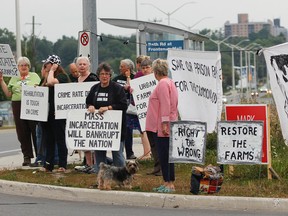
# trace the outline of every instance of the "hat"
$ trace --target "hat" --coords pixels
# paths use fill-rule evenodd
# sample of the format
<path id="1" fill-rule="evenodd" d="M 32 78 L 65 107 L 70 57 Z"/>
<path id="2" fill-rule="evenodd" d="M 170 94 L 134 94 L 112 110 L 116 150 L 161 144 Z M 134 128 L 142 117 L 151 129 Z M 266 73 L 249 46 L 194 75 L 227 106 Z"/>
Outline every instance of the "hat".
<path id="1" fill-rule="evenodd" d="M 46 60 L 42 60 L 42 63 L 47 64 L 48 63 L 60 65 L 61 64 L 61 60 L 59 56 L 55 55 L 49 55 L 47 59 Z"/>

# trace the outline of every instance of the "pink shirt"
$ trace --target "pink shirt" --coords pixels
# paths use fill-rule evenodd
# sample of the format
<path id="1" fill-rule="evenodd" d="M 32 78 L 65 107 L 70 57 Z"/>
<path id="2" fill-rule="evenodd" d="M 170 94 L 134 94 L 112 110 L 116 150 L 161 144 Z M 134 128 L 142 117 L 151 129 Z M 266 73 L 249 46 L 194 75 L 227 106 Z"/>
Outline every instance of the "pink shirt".
<path id="1" fill-rule="evenodd" d="M 171 79 L 167 78 L 162 78 L 158 83 L 156 87 L 149 98 L 149 102 L 146 117 L 146 130 L 148 131 L 157 132 L 159 137 L 170 137 L 166 136 L 162 133 L 162 125 L 161 127 L 162 122 L 169 122 L 178 120 L 178 112 L 177 108 L 178 104 L 178 93 L 176 87 L 174 83 Z"/>

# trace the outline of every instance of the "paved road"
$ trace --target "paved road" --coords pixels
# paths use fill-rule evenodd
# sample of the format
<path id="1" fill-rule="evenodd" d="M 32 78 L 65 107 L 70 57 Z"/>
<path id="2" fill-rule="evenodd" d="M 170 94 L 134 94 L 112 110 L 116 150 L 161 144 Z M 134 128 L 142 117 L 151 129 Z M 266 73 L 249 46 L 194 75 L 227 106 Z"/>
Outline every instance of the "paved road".
<path id="1" fill-rule="evenodd" d="M 62 201 L 50 199 L 21 196 L 9 195 L 0 193 L 0 215 L 19 216 L 35 215 L 48 216 L 54 215 L 69 216 L 110 216 L 114 215 L 121 216 L 133 215 L 142 216 L 152 215 L 163 216 L 211 216 L 251 216 L 270 216 L 271 212 L 259 211 L 246 211 L 240 210 L 236 211 L 222 210 L 196 209 L 180 209 L 176 208 L 172 209 L 164 209 L 160 207 L 156 208 L 148 207 L 124 206 L 114 205 L 105 205 L 98 203 L 75 201 Z M 273 213 L 274 216 L 287 216 L 287 213 Z"/>

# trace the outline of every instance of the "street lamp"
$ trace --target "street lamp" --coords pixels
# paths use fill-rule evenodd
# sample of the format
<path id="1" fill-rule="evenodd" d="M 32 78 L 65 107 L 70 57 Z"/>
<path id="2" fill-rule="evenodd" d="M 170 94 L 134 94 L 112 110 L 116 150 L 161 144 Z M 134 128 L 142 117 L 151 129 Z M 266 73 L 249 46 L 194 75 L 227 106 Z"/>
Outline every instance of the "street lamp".
<path id="1" fill-rule="evenodd" d="M 149 5 L 155 8 L 166 15 L 167 15 L 168 19 L 168 24 L 170 27 L 170 16 L 180 9 L 181 8 L 188 4 L 192 4 L 197 2 L 195 2 L 189 1 L 191 2 L 187 2 L 183 4 L 174 10 L 175 11 L 170 12 L 166 12 L 159 8 L 153 4 L 149 3 L 140 3 L 143 5 Z"/>
<path id="2" fill-rule="evenodd" d="M 216 42 L 218 46 L 218 51 L 220 51 L 220 44 L 232 37 L 237 37 L 237 35 L 229 35 L 229 36 L 225 38 L 221 41 L 219 42 L 220 41 Z"/>
<path id="3" fill-rule="evenodd" d="M 235 45 L 231 45 L 232 53 L 232 89 L 235 90 L 235 74 L 234 59 L 234 47 L 237 48 L 240 44 L 244 42 L 249 41 L 249 39 L 244 39 L 242 40 Z M 242 66 L 239 67 L 241 68 L 240 71 L 241 87 L 242 89 Z M 242 52 L 241 54 L 241 58 L 240 56 L 241 62 L 242 65 Z"/>
<path id="4" fill-rule="evenodd" d="M 188 26 L 176 19 L 172 19 L 174 20 L 185 27 L 186 28 L 190 31 L 191 31 L 193 27 L 200 23 L 202 21 L 206 19 L 214 18 L 212 17 L 205 17 L 201 19 L 196 22 L 191 26 Z"/>

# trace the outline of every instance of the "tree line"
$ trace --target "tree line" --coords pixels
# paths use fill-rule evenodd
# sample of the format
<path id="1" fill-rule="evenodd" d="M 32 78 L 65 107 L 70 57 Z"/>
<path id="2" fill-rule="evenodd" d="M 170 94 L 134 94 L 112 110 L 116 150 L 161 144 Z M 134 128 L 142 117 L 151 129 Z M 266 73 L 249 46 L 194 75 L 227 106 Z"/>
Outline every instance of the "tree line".
<path id="1" fill-rule="evenodd" d="M 59 39 L 54 43 L 48 40 L 44 36 L 42 39 L 35 37 L 23 37 L 21 43 L 22 55 L 27 57 L 31 60 L 32 68 L 35 68 L 35 72 L 40 73 L 42 64 L 42 60 L 47 58 L 51 54 L 55 54 L 61 57 L 62 65 L 68 72 L 68 65 L 74 61 L 75 57 L 77 57 L 78 39 L 72 37 L 68 37 L 63 35 L 61 39 Z M 101 34 L 101 41 L 99 36 L 98 39 L 98 52 L 99 54 L 98 58 L 99 62 L 106 61 L 112 66 L 115 74 L 119 74 L 119 64 L 121 59 L 128 58 L 135 60 L 136 56 L 136 36 L 134 35 L 127 37 L 109 35 Z M 264 29 L 256 33 L 251 33 L 249 36 L 249 43 L 255 43 L 259 44 L 263 47 L 268 47 L 286 42 L 286 39 L 284 35 L 274 37 L 270 35 L 269 31 Z M 231 63 L 232 61 L 231 48 L 221 45 L 221 53 L 223 80 L 223 87 L 224 91 L 230 86 L 232 85 L 232 67 Z M 205 41 L 205 51 L 217 51 L 217 44 L 211 41 L 222 41 L 225 37 L 220 31 L 212 31 L 208 29 L 201 30 L 200 34 L 205 35 L 209 33 L 212 40 Z M 9 44 L 13 52 L 16 52 L 16 37 L 14 33 L 5 28 L 3 29 L 0 28 L 0 44 Z M 265 83 L 267 74 L 264 56 L 257 56 L 257 79 Z M 225 42 L 232 44 L 236 44 L 246 38 L 232 37 Z M 240 52 L 234 49 L 234 59 L 235 65 L 240 65 Z M 0 100 L 7 100 L 3 94 L 2 90 L 0 90 Z M 236 82 L 239 78 L 236 73 Z M 129 41 L 129 44 L 124 42 Z"/>

